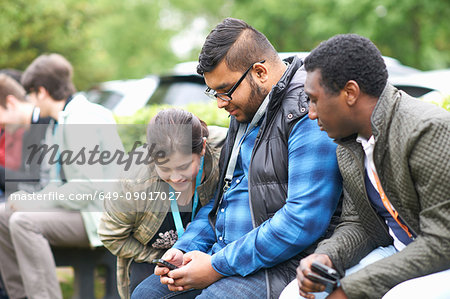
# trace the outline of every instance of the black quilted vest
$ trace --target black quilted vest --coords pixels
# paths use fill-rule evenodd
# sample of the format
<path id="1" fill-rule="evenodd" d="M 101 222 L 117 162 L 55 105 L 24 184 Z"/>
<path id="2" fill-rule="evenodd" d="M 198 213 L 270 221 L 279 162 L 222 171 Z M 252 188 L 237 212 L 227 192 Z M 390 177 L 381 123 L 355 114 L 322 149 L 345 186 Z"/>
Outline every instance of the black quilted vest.
<path id="1" fill-rule="evenodd" d="M 255 142 L 253 150 L 249 172 L 249 198 L 253 227 L 257 227 L 270 218 L 284 205 L 287 197 L 288 183 L 288 141 L 291 130 L 300 119 L 307 117 L 308 109 L 308 99 L 304 91 L 304 82 L 306 74 L 302 67 L 303 62 L 296 56 L 284 60 L 289 63 L 287 70 L 272 91 L 266 114 L 263 120 Z M 313 252 L 316 246 L 316 243 L 299 255 L 270 269 L 266 269 L 266 277 L 268 298 L 278 298 L 284 287 L 296 277 L 296 269 L 300 258 Z M 214 206 L 209 216 L 209 220 L 213 228 L 215 227 L 216 214 L 223 191 L 225 173 L 239 125 L 237 121 L 232 117 L 226 142 L 222 150 L 220 166 L 220 178 Z"/>

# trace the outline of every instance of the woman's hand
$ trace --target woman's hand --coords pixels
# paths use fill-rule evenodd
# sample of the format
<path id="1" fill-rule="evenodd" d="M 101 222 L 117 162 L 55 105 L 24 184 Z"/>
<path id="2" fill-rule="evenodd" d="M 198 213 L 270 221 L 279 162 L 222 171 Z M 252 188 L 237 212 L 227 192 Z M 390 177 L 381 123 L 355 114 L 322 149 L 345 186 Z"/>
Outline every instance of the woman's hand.
<path id="1" fill-rule="evenodd" d="M 177 267 L 181 267 L 183 263 L 183 261 L 184 255 L 182 251 L 174 248 L 170 248 L 162 257 L 162 259 L 177 266 Z M 156 266 L 154 272 L 154 274 L 160 276 L 160 279 L 161 283 L 169 286 L 169 288 L 172 286 L 178 289 L 178 287 L 174 286 L 174 279 L 168 277 L 167 275 L 170 271 L 170 269 L 166 267 Z"/>

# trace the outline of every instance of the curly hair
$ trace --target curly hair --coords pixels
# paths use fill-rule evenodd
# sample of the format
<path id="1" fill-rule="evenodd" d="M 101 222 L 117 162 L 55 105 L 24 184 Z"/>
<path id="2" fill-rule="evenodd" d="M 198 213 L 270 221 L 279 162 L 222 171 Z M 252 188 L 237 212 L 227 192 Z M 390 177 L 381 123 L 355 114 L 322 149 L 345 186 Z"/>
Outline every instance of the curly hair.
<path id="1" fill-rule="evenodd" d="M 199 63 L 197 67 L 197 71 L 201 76 L 206 72 L 211 72 L 224 58 L 228 68 L 232 71 L 245 71 L 251 64 L 264 59 L 267 61 L 277 59 L 278 55 L 276 51 L 265 35 L 243 21 L 238 19 L 230 18 L 226 18 L 213 29 L 206 38 L 205 42 L 199 55 Z"/>
<path id="2" fill-rule="evenodd" d="M 374 44 L 367 38 L 354 34 L 341 34 L 333 37 L 319 44 L 305 59 L 305 70 L 309 72 L 319 69 L 322 76 L 321 86 L 329 93 L 336 94 L 343 89 L 346 83 L 350 80 L 356 81 L 363 92 L 369 95 L 376 97 L 380 96 L 387 82 L 388 74 L 384 60 L 380 52 Z"/>

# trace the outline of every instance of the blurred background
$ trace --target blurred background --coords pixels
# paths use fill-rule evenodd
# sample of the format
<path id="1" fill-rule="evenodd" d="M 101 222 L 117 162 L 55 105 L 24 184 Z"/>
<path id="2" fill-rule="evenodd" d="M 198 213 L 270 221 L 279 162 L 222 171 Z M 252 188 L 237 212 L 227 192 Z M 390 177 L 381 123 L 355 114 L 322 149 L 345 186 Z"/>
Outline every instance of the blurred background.
<path id="1" fill-rule="evenodd" d="M 357 33 L 372 39 L 385 57 L 391 82 L 412 95 L 428 100 L 450 111 L 450 0 L 269 0 L 57 0 L 0 0 L 0 69 L 16 69 L 22 71 L 38 56 L 45 53 L 57 52 L 66 57 L 74 65 L 74 80 L 78 90 L 85 92 L 89 100 L 103 105 L 112 110 L 116 116 L 118 123 L 145 125 L 152 116 L 168 105 L 181 105 L 211 125 L 228 126 L 227 113 L 218 109 L 203 93 L 205 86 L 203 78 L 195 73 L 196 61 L 202 44 L 209 31 L 224 18 L 229 16 L 242 19 L 265 34 L 279 52 L 294 52 L 302 57 L 321 42 L 338 33 Z M 118 129 L 126 148 L 130 149 L 136 140 L 145 141 L 145 126 L 123 126 Z M 63 268 L 58 273 L 66 299 L 73 296 L 73 269 Z M 96 298 L 102 298 L 104 294 L 106 271 L 99 269 L 95 279 Z"/>
<path id="2" fill-rule="evenodd" d="M 15 69 L 22 71 L 38 56 L 44 53 L 57 52 L 69 59 L 74 67 L 74 80 L 78 90 L 84 92 L 89 100 L 102 105 L 112 110 L 119 124 L 145 125 L 152 116 L 167 106 L 180 106 L 192 112 L 211 125 L 228 126 L 227 112 L 216 108 L 214 102 L 204 95 L 205 85 L 203 78 L 196 73 L 198 54 L 207 35 L 216 24 L 229 16 L 242 19 L 265 34 L 279 52 L 282 58 L 295 54 L 303 58 L 322 41 L 338 33 L 357 33 L 371 39 L 384 55 L 391 83 L 412 95 L 434 103 L 450 111 L 450 0 L 419 1 L 415 0 L 188 0 L 123 0 L 119 1 L 99 0 L 0 0 L 0 26 L 3 30 L 0 36 L 0 69 Z M 126 149 L 130 148 L 134 140 L 145 140 L 145 130 L 137 126 L 125 126 L 120 130 Z"/>
<path id="3" fill-rule="evenodd" d="M 309 51 L 321 41 L 339 33 L 358 33 L 371 39 L 379 48 L 383 54 L 397 59 L 403 64 L 422 70 L 444 69 L 450 67 L 450 0 L 419 1 L 415 0 L 283 0 L 129 0 L 116 1 L 100 0 L 0 0 L 0 26 L 3 30 L 0 36 L 0 68 L 12 68 L 23 70 L 31 61 L 42 53 L 57 52 L 68 58 L 74 66 L 75 82 L 79 90 L 85 90 L 100 82 L 118 79 L 141 78 L 149 74 L 167 74 L 177 63 L 196 59 L 204 39 L 210 30 L 224 18 L 230 16 L 243 19 L 266 35 L 279 52 Z"/>

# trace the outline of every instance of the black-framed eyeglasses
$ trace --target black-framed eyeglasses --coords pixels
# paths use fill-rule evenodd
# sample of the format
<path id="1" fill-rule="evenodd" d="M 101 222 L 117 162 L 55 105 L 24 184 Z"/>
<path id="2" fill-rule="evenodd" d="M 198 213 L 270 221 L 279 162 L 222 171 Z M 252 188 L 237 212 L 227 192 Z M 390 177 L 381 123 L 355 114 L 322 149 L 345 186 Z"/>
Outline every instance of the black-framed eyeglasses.
<path id="1" fill-rule="evenodd" d="M 264 63 L 265 61 L 266 60 L 261 60 L 263 61 L 256 62 L 250 65 L 250 67 L 245 71 L 241 77 L 231 88 L 228 92 L 224 93 L 219 93 L 212 89 L 208 87 L 205 91 L 205 94 L 213 100 L 217 100 L 218 97 L 222 100 L 227 101 L 231 101 L 233 97 L 231 97 L 233 93 L 244 79 L 249 72 L 256 63 Z"/>

